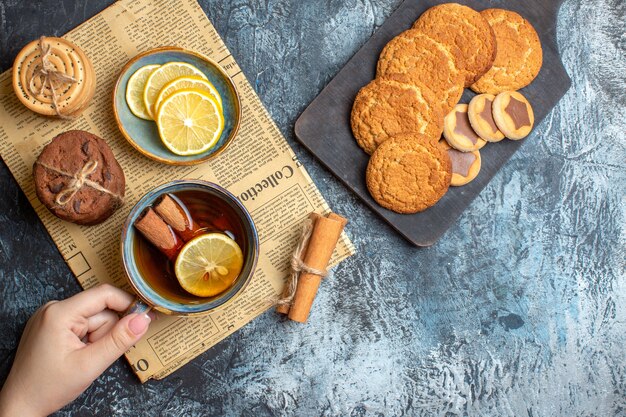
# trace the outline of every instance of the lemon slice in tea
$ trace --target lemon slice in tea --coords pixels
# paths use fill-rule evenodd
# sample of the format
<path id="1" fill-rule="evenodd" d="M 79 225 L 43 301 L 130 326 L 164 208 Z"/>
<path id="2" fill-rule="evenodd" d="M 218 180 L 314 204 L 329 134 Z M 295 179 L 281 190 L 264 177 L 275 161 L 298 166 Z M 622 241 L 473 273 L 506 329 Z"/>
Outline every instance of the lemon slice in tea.
<path id="1" fill-rule="evenodd" d="M 143 119 L 150 120 L 152 119 L 146 108 L 143 98 L 144 89 L 148 78 L 153 71 L 161 66 L 156 64 L 152 64 L 150 65 L 146 65 L 141 67 L 132 74 L 127 83 L 126 92 L 126 101 L 132 113 L 136 116 Z"/>
<path id="2" fill-rule="evenodd" d="M 191 89 L 184 89 L 173 94 L 163 101 L 155 118 L 161 139 L 166 147 L 175 154 L 182 155 L 197 155 L 210 149 L 218 142 L 224 127 L 224 120 L 222 112 L 214 98 L 202 91 Z"/>
<path id="3" fill-rule="evenodd" d="M 177 279 L 184 290 L 194 295 L 202 297 L 209 297 L 217 295 L 228 289 L 238 277 L 243 265 L 243 253 L 238 244 L 228 236 L 221 233 L 209 233 L 197 237 L 187 242 L 177 257 L 174 268 Z"/>
<path id="4" fill-rule="evenodd" d="M 185 76 L 197 76 L 206 80 L 206 76 L 198 69 L 193 65 L 183 62 L 170 62 L 162 65 L 151 73 L 146 82 L 143 97 L 145 105 L 149 115 L 153 118 L 156 112 L 155 106 L 154 105 L 158 95 L 163 87 L 172 80 Z"/>
<path id="5" fill-rule="evenodd" d="M 170 82 L 163 87 L 156 99 L 154 107 L 156 113 L 164 100 L 172 94 L 183 89 L 194 89 L 206 92 L 215 99 L 219 106 L 220 110 L 222 109 L 222 99 L 219 93 L 213 84 L 207 80 L 197 76 L 184 76 L 176 79 Z"/>

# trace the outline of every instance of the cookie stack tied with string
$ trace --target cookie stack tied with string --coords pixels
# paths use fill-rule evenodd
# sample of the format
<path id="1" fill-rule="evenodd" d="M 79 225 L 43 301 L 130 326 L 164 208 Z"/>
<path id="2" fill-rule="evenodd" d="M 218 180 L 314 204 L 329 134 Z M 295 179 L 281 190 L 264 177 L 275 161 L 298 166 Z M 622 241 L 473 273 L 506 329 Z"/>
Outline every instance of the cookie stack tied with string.
<path id="1" fill-rule="evenodd" d="M 431 8 L 424 12 L 411 28 L 391 40 L 383 49 L 378 60 L 376 78 L 360 90 L 355 99 L 351 116 L 352 131 L 359 146 L 371 156 L 366 175 L 366 182 L 371 195 L 381 206 L 400 213 L 415 213 L 433 206 L 446 193 L 450 185 L 459 186 L 471 181 L 479 174 L 481 163 L 479 149 L 490 140 L 476 133 L 468 115 L 468 104 L 458 104 L 466 86 L 480 92 L 495 88 L 520 88 L 532 81 L 541 66 L 541 51 L 539 43 L 529 39 L 527 27 L 536 35 L 528 22 L 513 12 L 488 10 L 480 13 L 466 6 L 454 3 L 446 3 Z M 522 107 L 511 97 L 503 104 L 510 109 L 509 102 L 518 110 L 514 116 L 522 117 L 516 122 L 510 112 L 505 112 L 499 117 L 511 126 L 510 131 L 523 125 L 515 134 L 520 137 L 526 130 Z M 506 50 L 511 42 L 529 45 L 531 53 L 520 52 L 521 47 L 514 49 L 515 61 Z M 480 114 L 491 113 L 491 106 L 484 100 L 474 106 Z M 499 140 L 504 137 L 503 130 L 484 135 Z M 516 35 L 510 33 L 510 26 L 522 28 L 524 33 Z M 477 123 L 490 128 L 492 123 L 476 117 Z M 442 133 L 459 140 L 440 140 Z M 522 37 L 524 41 L 510 40 L 512 36 Z M 537 45 L 539 52 L 538 66 L 536 56 Z"/>
<path id="2" fill-rule="evenodd" d="M 33 175 L 35 191 L 40 201 L 52 214 L 63 220 L 82 225 L 96 225 L 108 219 L 124 203 L 125 185 L 124 172 L 106 141 L 88 132 L 80 130 L 71 130 L 58 135 L 44 147 L 33 165 Z M 63 119 L 72 119 L 78 116 L 89 104 L 94 95 L 96 86 L 96 75 L 91 62 L 80 48 L 63 38 L 42 37 L 25 45 L 16 58 L 13 69 L 13 87 L 18 98 L 26 107 L 38 114 Z"/>
<path id="3" fill-rule="evenodd" d="M 75 118 L 88 106 L 95 92 L 96 84 L 96 77 L 94 69 L 89 59 L 79 47 L 65 39 L 53 37 L 42 37 L 25 45 L 16 58 L 13 67 L 13 88 L 18 98 L 27 108 L 41 115 L 67 119 Z"/>

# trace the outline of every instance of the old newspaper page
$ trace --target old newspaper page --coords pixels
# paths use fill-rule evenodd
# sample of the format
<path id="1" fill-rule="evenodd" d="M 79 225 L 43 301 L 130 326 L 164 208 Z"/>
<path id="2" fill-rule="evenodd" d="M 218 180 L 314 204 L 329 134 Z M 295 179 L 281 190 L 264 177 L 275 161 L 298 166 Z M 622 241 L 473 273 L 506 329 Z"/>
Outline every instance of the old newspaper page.
<path id="1" fill-rule="evenodd" d="M 72 121 L 49 119 L 30 112 L 16 98 L 12 90 L 10 70 L 0 76 L 0 153 L 46 227 L 69 266 L 84 288 L 107 282 L 129 290 L 121 264 L 120 237 L 122 224 L 131 208 L 142 195 L 157 185 L 179 178 L 198 178 L 218 183 L 237 195 L 251 212 L 259 231 L 261 248 L 257 270 L 245 293 L 227 309 L 203 317 L 187 318 L 161 315 L 151 326 L 147 335 L 125 355 L 141 381 L 163 378 L 247 323 L 269 307 L 267 300 L 280 292 L 288 272 L 289 258 L 303 220 L 310 211 L 326 212 L 329 208 L 273 121 L 213 26 L 195 0 L 125 0 L 116 3 L 66 35 L 68 39 L 80 46 L 92 60 L 97 76 L 97 90 L 92 103 L 79 118 Z M 227 151 L 209 162 L 189 167 L 167 166 L 146 158 L 133 149 L 119 133 L 113 117 L 111 100 L 114 84 L 123 65 L 136 54 L 160 46 L 179 46 L 200 52 L 220 63 L 234 80 L 243 101 L 243 118 L 240 132 Z M 32 177 L 32 166 L 42 147 L 58 134 L 71 129 L 83 129 L 102 137 L 108 142 L 126 173 L 126 205 L 102 225 L 89 227 L 79 226 L 60 220 L 49 213 L 36 197 Z M 344 234 L 331 261 L 333 265 L 352 254 L 353 247 Z"/>

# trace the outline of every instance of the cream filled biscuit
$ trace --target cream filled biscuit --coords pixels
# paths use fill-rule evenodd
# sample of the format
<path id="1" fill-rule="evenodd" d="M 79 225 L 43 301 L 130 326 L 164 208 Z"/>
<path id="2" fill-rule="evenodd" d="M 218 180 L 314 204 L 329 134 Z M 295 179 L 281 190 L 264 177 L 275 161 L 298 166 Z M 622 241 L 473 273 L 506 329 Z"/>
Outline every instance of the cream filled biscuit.
<path id="1" fill-rule="evenodd" d="M 450 146 L 462 152 L 470 152 L 481 149 L 487 142 L 480 137 L 472 128 L 467 114 L 468 104 L 458 104 L 444 119 L 444 126 L 443 133 L 445 138 Z"/>
<path id="2" fill-rule="evenodd" d="M 473 181 L 480 171 L 481 165 L 481 160 L 480 151 L 477 150 L 472 152 L 462 152 L 450 147 L 446 140 L 442 139 L 439 143 L 447 152 L 451 162 L 452 173 L 450 186 L 461 186 Z"/>
<path id="3" fill-rule="evenodd" d="M 488 94 L 482 94 L 474 97 L 470 102 L 468 106 L 468 116 L 472 129 L 483 139 L 489 142 L 500 142 L 505 136 L 498 128 L 493 118 L 492 110 L 492 106 L 495 96 Z"/>
<path id="4" fill-rule="evenodd" d="M 514 91 L 500 93 L 493 102 L 492 110 L 495 122 L 499 129 L 508 138 L 514 140 L 519 140 L 524 138 L 531 132 L 534 125 L 534 113 L 532 107 L 526 98 L 521 94 Z"/>

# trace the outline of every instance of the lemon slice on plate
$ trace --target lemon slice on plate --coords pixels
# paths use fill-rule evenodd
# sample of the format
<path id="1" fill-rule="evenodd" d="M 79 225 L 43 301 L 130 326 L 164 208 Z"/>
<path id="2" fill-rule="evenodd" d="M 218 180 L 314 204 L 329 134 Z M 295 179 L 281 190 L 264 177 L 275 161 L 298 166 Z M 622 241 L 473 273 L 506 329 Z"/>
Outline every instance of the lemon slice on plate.
<path id="1" fill-rule="evenodd" d="M 221 233 L 209 233 L 197 237 L 187 242 L 177 257 L 174 268 L 176 277 L 184 290 L 194 295 L 202 297 L 209 297 L 217 295 L 225 291 L 233 284 L 239 275 L 243 266 L 243 253 L 238 244 L 228 236 Z"/>
<path id="2" fill-rule="evenodd" d="M 126 101 L 132 113 L 136 116 L 143 119 L 151 120 L 151 117 L 147 110 L 143 99 L 143 95 L 147 79 L 153 71 L 160 67 L 160 65 L 154 64 L 142 66 L 134 72 L 128 80 L 126 90 Z"/>
<path id="3" fill-rule="evenodd" d="M 214 98 L 202 91 L 191 89 L 184 89 L 173 94 L 163 101 L 156 116 L 156 121 L 161 139 L 164 144 L 169 150 L 178 155 L 196 155 L 211 149 L 218 141 L 224 128 L 224 120 L 222 112 Z"/>
<path id="4" fill-rule="evenodd" d="M 154 104 L 161 90 L 166 84 L 175 79 L 185 76 L 197 76 L 206 80 L 206 76 L 198 69 L 194 66 L 190 64 L 182 62 L 170 62 L 162 65 L 151 73 L 147 79 L 143 95 L 143 100 L 149 115 L 154 118 L 156 111 Z"/>
<path id="5" fill-rule="evenodd" d="M 213 84 L 207 80 L 197 76 L 185 76 L 176 79 L 170 82 L 163 87 L 157 97 L 155 103 L 154 108 L 157 112 L 162 102 L 168 97 L 175 92 L 184 89 L 194 89 L 206 92 L 215 99 L 219 106 L 220 110 L 222 110 L 222 99 L 219 93 Z"/>

